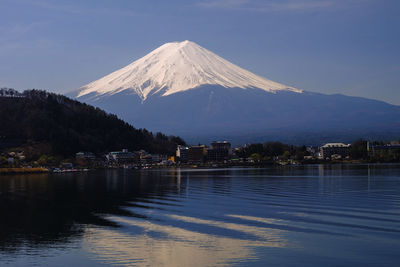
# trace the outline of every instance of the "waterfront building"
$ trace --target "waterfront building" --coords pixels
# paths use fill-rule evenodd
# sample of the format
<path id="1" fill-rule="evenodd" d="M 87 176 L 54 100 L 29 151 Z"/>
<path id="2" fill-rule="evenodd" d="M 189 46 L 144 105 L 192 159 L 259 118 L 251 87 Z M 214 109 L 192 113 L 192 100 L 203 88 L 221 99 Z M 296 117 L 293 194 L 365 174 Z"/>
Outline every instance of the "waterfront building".
<path id="1" fill-rule="evenodd" d="M 216 162 L 221 161 L 229 160 L 232 154 L 231 144 L 229 142 L 225 141 L 216 141 L 212 142 L 210 147 L 207 151 L 207 160 Z"/>
<path id="2" fill-rule="evenodd" d="M 121 151 L 110 152 L 110 153 L 106 155 L 106 157 L 109 162 L 113 162 L 119 164 L 131 163 L 134 162 L 134 157 L 135 159 L 134 153 L 128 151 L 128 149 L 124 149 Z"/>
<path id="3" fill-rule="evenodd" d="M 336 159 L 340 157 L 343 158 L 347 157 L 349 155 L 350 145 L 341 143 L 328 143 L 320 147 L 320 155 L 322 159 L 327 159 L 327 158 L 331 159 L 333 155 L 335 155 L 334 158 Z"/>
<path id="4" fill-rule="evenodd" d="M 76 159 L 94 160 L 95 159 L 95 155 L 91 152 L 79 152 L 77 153 L 76 154 Z"/>
<path id="5" fill-rule="evenodd" d="M 319 147 L 317 146 L 308 146 L 306 149 L 307 152 L 311 154 L 311 155 L 317 157 L 315 156 L 319 156 L 318 155 L 320 151 L 319 152 Z"/>
<path id="6" fill-rule="evenodd" d="M 178 145 L 177 148 L 176 152 L 176 156 L 177 160 L 183 163 L 187 163 L 188 162 L 188 158 L 189 148 L 184 146 Z"/>
<path id="7" fill-rule="evenodd" d="M 203 163 L 205 159 L 207 152 L 206 146 L 202 145 L 198 146 L 193 146 L 188 149 L 188 162 L 191 163 Z"/>
<path id="8" fill-rule="evenodd" d="M 150 154 L 146 153 L 142 153 L 140 156 L 140 163 L 144 165 L 151 165 L 153 162 L 153 156 Z"/>
<path id="9" fill-rule="evenodd" d="M 155 163 L 159 163 L 165 161 L 169 160 L 168 159 L 168 156 L 166 155 L 156 154 L 152 154 L 151 157 L 152 158 L 152 162 L 153 164 Z"/>

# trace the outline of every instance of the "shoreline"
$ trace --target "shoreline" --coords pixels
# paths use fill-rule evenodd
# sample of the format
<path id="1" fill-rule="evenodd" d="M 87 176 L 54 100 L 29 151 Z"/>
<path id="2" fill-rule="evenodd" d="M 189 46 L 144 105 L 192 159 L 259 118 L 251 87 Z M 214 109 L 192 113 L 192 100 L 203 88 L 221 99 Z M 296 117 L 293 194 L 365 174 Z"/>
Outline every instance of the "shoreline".
<path id="1" fill-rule="evenodd" d="M 354 161 L 350 162 L 348 161 L 346 162 L 329 162 L 311 163 L 289 164 L 253 164 L 245 165 L 247 164 L 235 165 L 224 164 L 218 165 L 195 165 L 191 164 L 185 165 L 159 166 L 150 166 L 143 168 L 128 167 L 128 168 L 122 166 L 118 167 L 95 168 L 93 169 L 69 169 L 58 171 L 52 171 L 46 168 L 41 167 L 29 168 L 0 168 L 0 175 L 17 174 L 24 174 L 55 173 L 76 173 L 92 171 L 97 170 L 115 170 L 120 169 L 143 170 L 172 169 L 180 168 L 191 169 L 210 169 L 233 168 L 253 168 L 278 167 L 287 167 L 317 165 L 360 165 L 369 164 L 378 165 L 395 164 L 399 164 L 399 162 L 370 162 Z"/>
<path id="2" fill-rule="evenodd" d="M 0 168 L 0 175 L 7 174 L 24 174 L 41 173 L 49 173 L 49 170 L 45 168 Z"/>

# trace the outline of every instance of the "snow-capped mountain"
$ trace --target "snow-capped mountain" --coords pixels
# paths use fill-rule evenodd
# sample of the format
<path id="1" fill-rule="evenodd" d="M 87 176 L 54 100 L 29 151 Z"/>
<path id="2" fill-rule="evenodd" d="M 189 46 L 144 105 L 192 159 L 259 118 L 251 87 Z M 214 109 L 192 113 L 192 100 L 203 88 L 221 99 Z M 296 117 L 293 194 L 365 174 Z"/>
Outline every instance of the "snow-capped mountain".
<path id="1" fill-rule="evenodd" d="M 191 41 L 167 43 L 125 67 L 110 74 L 81 88 L 78 98 L 92 93 L 96 97 L 107 95 L 113 95 L 125 91 L 137 94 L 142 100 L 146 100 L 151 95 L 159 94 L 166 96 L 199 87 L 203 85 L 218 85 L 227 88 L 239 88 L 243 89 L 256 88 L 271 92 L 286 90 L 300 93 L 301 90 L 265 79 L 235 65 Z"/>
<path id="2" fill-rule="evenodd" d="M 400 137 L 400 107 L 369 99 L 339 95 L 327 95 L 304 91 L 263 78 L 243 69 L 190 41 L 165 44 L 129 65 L 83 87 L 69 95 L 83 101 L 115 114 L 136 127 L 178 135 L 193 143 L 210 141 L 217 139 L 227 139 L 237 144 L 246 142 L 276 140 L 300 144 L 309 143 L 313 144 L 329 141 L 338 141 L 349 142 L 356 138 L 389 139 Z"/>

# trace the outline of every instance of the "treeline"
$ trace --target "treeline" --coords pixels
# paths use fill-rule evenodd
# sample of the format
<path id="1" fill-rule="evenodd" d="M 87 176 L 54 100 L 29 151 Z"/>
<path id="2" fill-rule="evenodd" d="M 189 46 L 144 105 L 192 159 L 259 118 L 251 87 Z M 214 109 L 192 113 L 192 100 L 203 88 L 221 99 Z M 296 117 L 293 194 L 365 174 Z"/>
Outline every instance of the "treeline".
<path id="1" fill-rule="evenodd" d="M 4 88 L 0 90 L 0 146 L 22 146 L 32 144 L 36 148 L 46 150 L 42 152 L 68 157 L 79 151 L 90 151 L 96 153 L 102 153 L 126 148 L 132 151 L 143 149 L 152 153 L 173 154 L 178 144 L 185 145 L 184 139 L 174 136 L 167 136 L 161 133 L 153 133 L 143 129 L 137 129 L 113 115 L 94 107 L 71 99 L 64 96 L 40 90 L 28 90 L 20 93 L 12 89 Z"/>
<path id="2" fill-rule="evenodd" d="M 0 88 L 0 97 L 22 97 L 23 95 L 23 94 L 14 89 L 10 88 Z"/>
<path id="3" fill-rule="evenodd" d="M 349 151 L 349 155 L 350 159 L 365 160 L 372 162 L 400 162 L 400 148 L 396 147 L 397 148 L 387 149 L 387 142 L 377 141 L 373 141 L 368 143 L 368 141 L 360 139 L 352 143 Z M 370 148 L 369 152 L 367 148 L 369 144 Z"/>
<path id="4" fill-rule="evenodd" d="M 312 161 L 316 163 L 325 160 L 317 160 L 315 156 L 310 152 L 309 152 L 305 146 L 297 146 L 285 144 L 278 142 L 269 142 L 265 143 L 251 144 L 240 148 L 235 151 L 236 155 L 241 158 L 251 158 L 257 162 L 269 162 L 279 160 L 288 160 L 290 159 L 302 162 Z M 380 141 L 373 141 L 368 144 L 368 141 L 363 139 L 359 139 L 354 141 L 349 148 L 348 157 L 351 160 L 356 160 L 368 162 L 400 162 L 400 149 L 397 148 L 393 149 L 379 149 L 379 146 L 385 147 L 388 143 Z M 313 156 L 314 159 L 305 160 L 304 156 Z M 369 152 L 367 146 L 370 144 L 371 148 Z M 376 148 L 372 151 L 374 146 Z"/>
<path id="5" fill-rule="evenodd" d="M 260 144 L 262 143 L 252 144 L 248 145 L 241 148 L 236 151 L 236 155 L 241 158 L 252 158 L 257 161 L 273 161 L 276 157 L 280 157 L 283 159 L 289 159 L 291 158 L 297 160 L 302 160 L 306 156 L 310 155 L 305 146 L 299 146 L 289 145 L 278 142 L 266 142 L 268 143 Z"/>

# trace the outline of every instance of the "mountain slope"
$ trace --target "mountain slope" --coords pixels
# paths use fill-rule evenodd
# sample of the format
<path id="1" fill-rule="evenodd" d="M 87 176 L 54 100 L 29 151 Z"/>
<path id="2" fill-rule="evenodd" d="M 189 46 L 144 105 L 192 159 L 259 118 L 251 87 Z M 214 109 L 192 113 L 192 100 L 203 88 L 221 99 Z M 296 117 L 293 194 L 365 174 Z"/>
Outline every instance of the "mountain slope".
<path id="1" fill-rule="evenodd" d="M 50 145 L 53 154 L 69 156 L 81 151 L 104 152 L 123 149 L 136 150 L 144 149 L 150 152 L 165 153 L 173 154 L 177 145 L 184 142 L 178 137 L 168 137 L 160 133 L 154 135 L 146 130 L 136 129 L 118 118 L 99 109 L 70 99 L 66 97 L 43 91 L 29 90 L 21 94 L 16 92 L 12 95 L 0 94 L 0 114 L 7 114 L 0 116 L 0 145 L 9 144 L 21 145 L 29 141 L 37 142 Z"/>
<path id="2" fill-rule="evenodd" d="M 214 139 L 228 139 L 236 143 L 242 143 L 254 141 L 276 140 L 298 144 L 324 142 L 334 140 L 348 142 L 360 137 L 383 139 L 399 138 L 400 128 L 400 107 L 379 101 L 356 97 L 350 97 L 342 95 L 327 95 L 308 92 L 274 82 L 251 73 L 225 60 L 192 42 L 186 41 L 178 43 L 168 43 L 158 48 L 144 57 L 121 69 L 83 87 L 72 95 L 78 99 L 117 114 L 122 118 L 136 126 L 179 135 L 193 143 L 210 141 Z"/>
<path id="3" fill-rule="evenodd" d="M 361 137 L 375 139 L 398 139 L 400 135 L 400 107 L 374 100 L 357 97 L 350 97 L 342 95 L 328 95 L 306 92 L 301 94 L 290 92 L 278 92 L 273 94 L 258 90 L 245 91 L 239 88 L 224 88 L 217 86 L 205 86 L 192 90 L 163 97 L 152 97 L 142 103 L 140 97 L 122 92 L 107 98 L 102 98 L 92 103 L 107 110 L 111 110 L 125 120 L 150 129 L 178 135 L 193 143 L 211 141 L 215 139 L 228 139 L 238 144 L 255 141 L 276 140 L 297 144 L 326 142 L 334 140 L 349 142 Z M 82 97 L 81 101 L 91 101 Z"/>
<path id="4" fill-rule="evenodd" d="M 204 85 L 219 85 L 223 87 L 238 88 L 246 89 L 251 88 L 258 88 L 270 92 L 285 90 L 297 92 L 301 92 L 301 90 L 274 82 L 256 75 L 233 64 L 192 42 L 188 41 L 164 44 L 147 55 L 125 67 L 110 74 L 81 88 L 76 97 L 81 97 L 93 93 L 95 97 L 107 95 L 111 95 L 125 91 L 138 95 L 142 100 L 146 100 L 150 96 L 157 94 L 165 96 L 195 88 Z"/>

